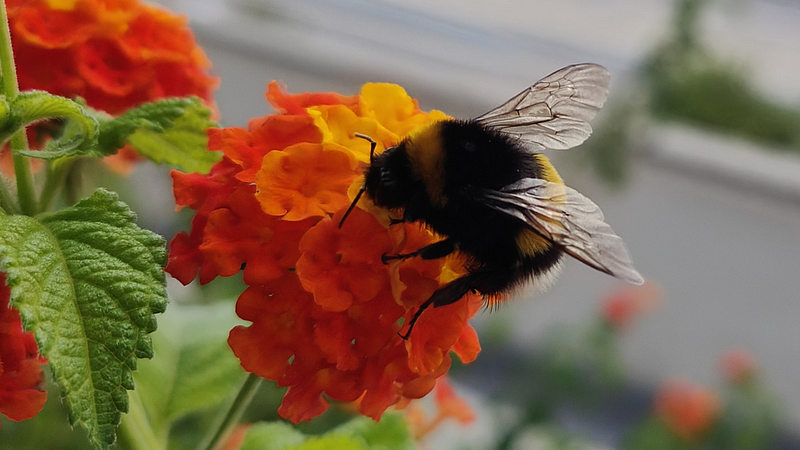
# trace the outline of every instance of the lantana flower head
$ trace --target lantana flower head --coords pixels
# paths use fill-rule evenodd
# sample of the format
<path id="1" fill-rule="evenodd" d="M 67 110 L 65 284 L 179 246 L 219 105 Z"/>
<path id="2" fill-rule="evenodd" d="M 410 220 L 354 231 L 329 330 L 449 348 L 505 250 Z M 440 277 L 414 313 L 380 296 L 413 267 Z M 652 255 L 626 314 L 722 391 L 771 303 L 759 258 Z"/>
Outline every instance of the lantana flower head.
<path id="1" fill-rule="evenodd" d="M 6 0 L 14 46 L 20 89 L 36 89 L 71 98 L 77 96 L 83 97 L 91 107 L 113 114 L 118 114 L 135 105 L 164 97 L 196 95 L 210 102 L 212 90 L 218 82 L 206 72 L 211 64 L 195 41 L 185 19 L 161 8 L 135 0 Z"/>
<path id="2" fill-rule="evenodd" d="M 425 311 L 407 342 L 397 334 L 417 309 L 442 284 L 464 269 L 456 258 L 428 261 L 414 259 L 383 264 L 381 255 L 413 250 L 433 242 L 438 238 L 418 224 L 389 225 L 388 211 L 372 208 L 353 210 L 344 227 L 338 225 L 363 179 L 360 175 L 369 159 L 370 144 L 354 134 L 367 134 L 377 141 L 379 153 L 422 125 L 447 117 L 439 111 L 423 112 L 401 87 L 388 84 L 365 84 L 359 95 L 347 96 L 330 93 L 286 94 L 275 81 L 268 86 L 267 99 L 279 113 L 251 120 L 247 128 L 209 129 L 209 149 L 221 151 L 225 156 L 207 175 L 172 172 L 178 207 L 188 206 L 196 211 L 189 233 L 181 232 L 172 240 L 167 271 L 185 284 L 197 277 L 205 284 L 218 276 L 231 276 L 243 267 L 243 281 L 249 286 L 237 300 L 237 315 L 253 324 L 232 329 L 228 342 L 245 369 L 288 388 L 278 413 L 295 422 L 311 419 L 328 409 L 330 399 L 356 403 L 362 414 L 378 419 L 388 407 L 427 395 L 451 366 L 453 353 L 465 362 L 473 361 L 480 349 L 476 334 L 468 322 L 483 302 L 472 293 L 462 301 Z"/>
<path id="3" fill-rule="evenodd" d="M 211 63 L 197 44 L 185 18 L 161 8 L 135 0 L 7 0 L 6 4 L 15 53 L 15 60 L 20 90 L 38 89 L 69 98 L 82 97 L 90 107 L 115 115 L 143 103 L 168 97 L 196 96 L 211 104 L 213 90 L 218 84 L 217 79 L 208 73 Z M 124 160 L 136 159 L 134 151 L 126 146 L 111 163 L 124 170 Z"/>

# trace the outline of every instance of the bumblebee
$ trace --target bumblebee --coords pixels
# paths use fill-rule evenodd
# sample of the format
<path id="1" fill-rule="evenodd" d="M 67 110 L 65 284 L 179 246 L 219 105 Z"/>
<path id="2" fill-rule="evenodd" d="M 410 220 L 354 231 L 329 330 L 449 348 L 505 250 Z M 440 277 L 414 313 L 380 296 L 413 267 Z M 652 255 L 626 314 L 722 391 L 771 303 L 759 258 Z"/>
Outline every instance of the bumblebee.
<path id="1" fill-rule="evenodd" d="M 408 254 L 384 255 L 384 262 L 415 257 L 437 260 L 458 251 L 467 257 L 466 274 L 440 287 L 417 310 L 402 338 L 408 339 L 419 316 L 429 307 L 438 307 L 454 303 L 472 290 L 489 299 L 529 282 L 541 290 L 546 289 L 556 279 L 565 253 L 596 269 L 633 284 L 640 284 L 644 281 L 635 269 L 621 238 L 614 233 L 596 204 L 564 183 L 550 162 L 540 151 L 547 149 L 568 149 L 580 144 L 591 135 L 590 122 L 607 98 L 610 75 L 604 67 L 594 64 L 579 64 L 565 67 L 547 76 L 498 107 L 472 120 L 443 120 L 432 123 L 406 137 L 396 146 L 374 155 L 375 142 L 367 136 L 358 135 L 372 142 L 372 151 L 363 186 L 340 222 L 340 228 L 364 192 L 378 206 L 403 213 L 398 222 L 421 222 L 444 238 Z"/>

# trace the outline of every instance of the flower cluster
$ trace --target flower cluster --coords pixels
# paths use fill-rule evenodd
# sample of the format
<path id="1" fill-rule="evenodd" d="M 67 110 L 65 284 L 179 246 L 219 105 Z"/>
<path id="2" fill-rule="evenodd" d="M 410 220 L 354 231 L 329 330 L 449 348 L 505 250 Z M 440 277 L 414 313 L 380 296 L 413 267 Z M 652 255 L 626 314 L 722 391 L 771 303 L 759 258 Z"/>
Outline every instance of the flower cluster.
<path id="1" fill-rule="evenodd" d="M 46 393 L 40 389 L 44 381 L 41 366 L 45 362 L 44 358 L 38 354 L 38 348 L 32 333 L 24 333 L 19 313 L 9 306 L 10 296 L 10 289 L 6 284 L 6 276 L 3 272 L 0 276 L 0 413 L 12 420 L 17 421 L 25 420 L 34 417 L 42 408 L 46 399 Z"/>
<path id="2" fill-rule="evenodd" d="M 383 265 L 381 255 L 412 251 L 438 239 L 417 224 L 389 225 L 389 212 L 365 205 L 353 211 L 342 228 L 337 226 L 355 191 L 363 184 L 360 174 L 369 159 L 370 143 L 354 134 L 363 133 L 376 140 L 380 152 L 420 126 L 446 117 L 439 111 L 424 113 L 399 85 L 365 84 L 359 95 L 345 96 L 329 93 L 286 94 L 274 81 L 268 88 L 267 99 L 281 113 L 251 120 L 247 128 L 209 129 L 209 149 L 223 151 L 224 157 L 207 175 L 173 172 L 176 203 L 196 210 L 190 233 L 179 233 L 171 243 L 168 272 L 185 284 L 197 277 L 204 284 L 219 276 L 230 276 L 243 269 L 243 281 L 249 286 L 238 299 L 237 315 L 253 324 L 234 328 L 228 342 L 245 369 L 288 388 L 278 413 L 295 422 L 311 419 L 328 409 L 328 399 L 357 402 L 360 412 L 376 419 L 389 407 L 405 399 L 421 398 L 433 389 L 437 379 L 449 370 L 452 351 L 464 362 L 472 361 L 480 350 L 476 334 L 467 321 L 482 303 L 476 295 L 444 307 L 428 309 L 420 318 L 408 342 L 397 335 L 418 307 L 440 286 L 464 269 L 457 259 L 426 261 L 415 259 Z"/>
<path id="3" fill-rule="evenodd" d="M 38 89 L 69 98 L 82 97 L 90 107 L 116 115 L 142 103 L 167 97 L 197 96 L 210 103 L 217 80 L 208 73 L 211 64 L 197 43 L 184 18 L 163 9 L 134 0 L 7 0 L 7 5 L 20 90 Z M 134 150 L 125 147 L 111 163 L 124 170 L 124 160 L 135 159 Z"/>
<path id="4" fill-rule="evenodd" d="M 20 86 L 23 90 L 38 89 L 66 97 L 81 96 L 93 107 L 115 115 L 141 103 L 165 97 L 197 95 L 209 101 L 217 80 L 205 73 L 211 64 L 197 45 L 185 19 L 163 9 L 142 3 L 138 0 L 8 0 L 7 4 Z"/>

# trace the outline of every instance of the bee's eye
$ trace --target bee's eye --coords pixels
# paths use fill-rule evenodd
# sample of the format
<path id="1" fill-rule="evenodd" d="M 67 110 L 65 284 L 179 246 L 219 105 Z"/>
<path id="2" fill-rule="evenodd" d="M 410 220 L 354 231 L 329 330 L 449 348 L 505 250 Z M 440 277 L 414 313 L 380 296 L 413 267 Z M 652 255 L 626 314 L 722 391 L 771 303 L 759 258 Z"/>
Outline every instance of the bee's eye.
<path id="1" fill-rule="evenodd" d="M 381 182 L 384 183 L 392 182 L 394 177 L 393 176 L 391 171 L 387 168 L 382 166 L 381 170 L 380 175 Z"/>

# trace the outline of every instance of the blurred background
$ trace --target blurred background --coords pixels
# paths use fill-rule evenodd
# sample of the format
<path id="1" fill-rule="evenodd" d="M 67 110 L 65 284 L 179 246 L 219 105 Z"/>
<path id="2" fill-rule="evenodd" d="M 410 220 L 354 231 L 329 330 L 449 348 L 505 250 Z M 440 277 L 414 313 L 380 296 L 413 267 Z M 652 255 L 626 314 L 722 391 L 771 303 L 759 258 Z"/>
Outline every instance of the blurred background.
<path id="1" fill-rule="evenodd" d="M 268 80 L 280 80 L 290 92 L 323 91 L 356 94 L 365 81 L 384 81 L 402 84 L 424 109 L 439 109 L 457 117 L 471 118 L 497 105 L 545 75 L 567 64 L 595 61 L 612 72 L 610 98 L 594 123 L 596 133 L 583 147 L 550 155 L 567 183 L 598 202 L 615 231 L 624 239 L 640 272 L 654 284 L 636 295 L 658 300 L 658 307 L 626 329 L 619 342 L 617 366 L 625 381 L 612 398 L 599 401 L 592 414 L 561 407 L 547 413 L 567 429 L 583 432 L 602 445 L 617 446 L 625 428 L 652 408 L 652 399 L 664 379 L 675 375 L 709 387 L 720 385 L 719 357 L 733 348 L 746 349 L 758 362 L 759 379 L 774 395 L 779 436 L 770 448 L 800 448 L 800 194 L 800 2 L 792 0 L 566 0 L 554 2 L 446 0 L 160 0 L 170 10 L 185 13 L 222 82 L 216 96 L 223 125 L 246 126 L 248 119 L 271 112 L 263 96 Z M 474 320 L 485 349 L 476 362 L 453 374 L 454 382 L 476 406 L 479 423 L 469 428 L 445 427 L 429 441 L 429 448 L 487 448 L 503 434 L 503 424 L 536 414 L 523 405 L 499 407 L 489 399 L 521 397 L 524 386 L 542 382 L 535 363 L 559 354 L 551 344 L 559 330 L 567 341 L 598 316 L 604 302 L 626 292 L 616 280 L 569 260 L 559 283 L 549 292 L 530 300 L 523 295 L 494 313 L 482 313 Z M 146 168 L 133 173 L 134 181 L 150 176 Z M 515 448 L 551 448 L 517 443 Z"/>

